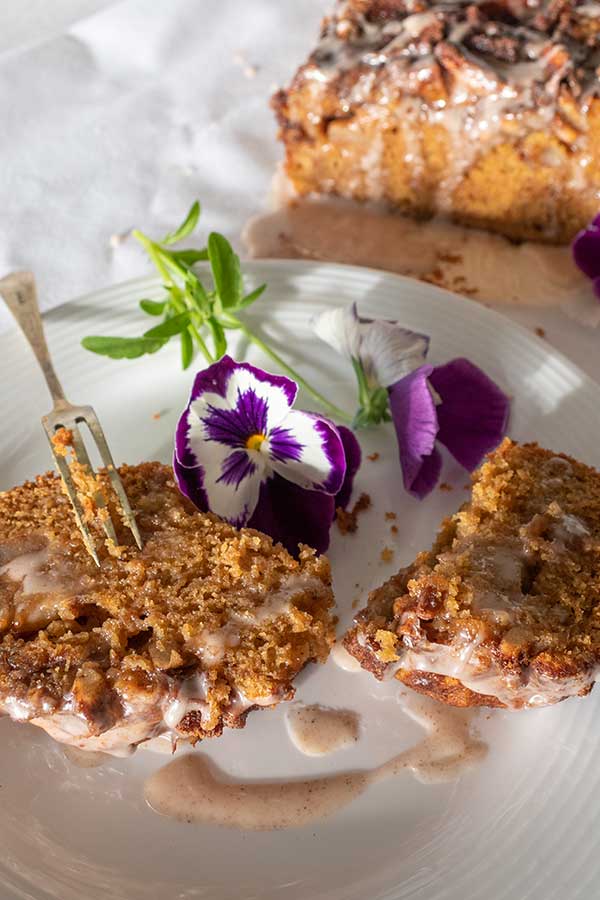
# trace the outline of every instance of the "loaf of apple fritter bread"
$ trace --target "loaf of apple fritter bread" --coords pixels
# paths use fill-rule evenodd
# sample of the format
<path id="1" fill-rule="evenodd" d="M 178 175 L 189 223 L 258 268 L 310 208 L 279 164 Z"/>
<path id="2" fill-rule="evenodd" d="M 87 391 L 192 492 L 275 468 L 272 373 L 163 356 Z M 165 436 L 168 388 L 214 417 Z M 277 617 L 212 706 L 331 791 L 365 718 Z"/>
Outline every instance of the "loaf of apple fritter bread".
<path id="1" fill-rule="evenodd" d="M 597 214 L 600 203 L 600 2 L 579 0 L 338 0 L 333 13 L 324 20 L 318 45 L 287 87 L 275 95 L 274 102 L 285 147 L 287 175 L 300 196 L 314 192 L 365 200 L 385 200 L 416 217 L 444 216 L 464 225 L 481 227 L 517 239 L 565 244 Z"/>
<path id="2" fill-rule="evenodd" d="M 506 439 L 475 474 L 471 499 L 454 516 L 445 521 L 431 550 L 418 555 L 415 561 L 370 595 L 368 603 L 344 638 L 346 649 L 379 679 L 393 675 L 409 687 L 455 706 L 537 707 L 554 703 L 571 696 L 587 694 L 593 688 L 600 658 L 600 473 L 565 455 L 540 448 L 535 444 L 518 445 Z"/>

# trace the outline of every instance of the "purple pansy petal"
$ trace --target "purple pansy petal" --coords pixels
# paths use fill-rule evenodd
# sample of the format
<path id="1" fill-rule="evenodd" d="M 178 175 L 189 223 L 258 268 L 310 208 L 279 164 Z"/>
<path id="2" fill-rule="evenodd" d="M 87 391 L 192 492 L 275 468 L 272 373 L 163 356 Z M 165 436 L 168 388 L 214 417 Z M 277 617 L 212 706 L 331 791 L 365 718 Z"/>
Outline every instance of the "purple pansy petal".
<path id="1" fill-rule="evenodd" d="M 206 392 L 216 394 L 224 398 L 227 392 L 227 386 L 232 374 L 239 365 L 230 357 L 226 354 L 217 362 L 203 370 L 199 371 L 195 377 L 190 396 L 190 402 Z"/>
<path id="2" fill-rule="evenodd" d="M 247 525 L 269 534 L 275 542 L 279 542 L 294 556 L 298 556 L 298 545 L 302 543 L 311 545 L 319 554 L 325 552 L 329 545 L 329 534 L 335 511 L 335 501 L 333 496 L 322 492 L 308 491 L 275 474 L 272 478 L 262 484 L 259 499 L 253 514 Z"/>
<path id="3" fill-rule="evenodd" d="M 334 495 L 339 491 L 343 483 L 346 467 L 343 444 L 335 426 L 327 421 L 312 414 L 292 409 L 281 426 L 288 432 L 287 441 L 294 441 L 300 450 L 295 459 L 289 455 L 284 459 L 268 450 L 270 465 L 278 474 L 302 488 L 313 491 L 322 491 Z"/>
<path id="4" fill-rule="evenodd" d="M 572 245 L 573 258 L 581 271 L 590 278 L 595 279 L 600 277 L 600 216 L 598 216 L 591 225 L 577 234 Z"/>
<path id="5" fill-rule="evenodd" d="M 398 441 L 400 461 L 405 489 L 421 498 L 432 488 L 431 479 L 436 463 L 427 462 L 434 453 L 438 424 L 435 404 L 428 383 L 428 378 L 433 370 L 433 366 L 425 365 L 415 370 L 392 386 L 389 391 L 391 413 Z M 423 466 L 426 472 L 421 478 Z"/>
<path id="6" fill-rule="evenodd" d="M 174 454 L 173 463 L 173 467 L 176 483 L 182 494 L 186 497 L 199 509 L 203 511 L 209 511 L 208 499 L 203 488 L 203 471 L 198 469 L 191 469 L 181 464 L 177 458 L 176 454 Z"/>
<path id="7" fill-rule="evenodd" d="M 442 458 L 438 448 L 434 446 L 432 453 L 424 458 L 418 473 L 412 483 L 411 493 L 420 499 L 422 499 L 432 491 L 436 484 L 440 476 L 442 468 Z"/>
<path id="8" fill-rule="evenodd" d="M 191 426 L 191 420 L 195 422 L 195 417 L 190 415 L 190 410 L 188 405 L 184 410 L 177 424 L 175 434 L 175 448 L 174 446 L 175 457 L 180 466 L 193 468 L 197 465 L 197 461 L 189 446 L 189 434 Z"/>
<path id="9" fill-rule="evenodd" d="M 361 448 L 359 443 L 353 432 L 348 428 L 344 426 L 336 426 L 344 449 L 346 464 L 346 471 L 343 483 L 335 498 L 335 507 L 346 508 L 350 500 L 352 492 L 354 479 L 360 467 L 362 458 Z"/>
<path id="10" fill-rule="evenodd" d="M 485 455 L 499 444 L 505 433 L 510 407 L 510 400 L 487 375 L 467 359 L 459 358 L 434 369 L 428 379 L 443 402 L 436 408 L 439 427 L 438 438 L 462 466 L 471 471 L 479 465 Z"/>
<path id="11" fill-rule="evenodd" d="M 600 299 L 600 277 L 599 277 L 595 279 L 594 278 L 593 285 L 594 291 L 597 298 Z"/>

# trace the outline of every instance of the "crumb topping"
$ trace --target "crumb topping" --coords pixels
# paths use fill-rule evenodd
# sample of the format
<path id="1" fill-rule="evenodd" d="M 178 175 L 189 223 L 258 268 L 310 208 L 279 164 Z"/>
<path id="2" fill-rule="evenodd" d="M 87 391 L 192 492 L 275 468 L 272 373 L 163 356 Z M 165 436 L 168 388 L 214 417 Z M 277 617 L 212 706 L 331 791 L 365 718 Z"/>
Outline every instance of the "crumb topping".
<path id="1" fill-rule="evenodd" d="M 83 720 L 92 733 L 100 733 L 142 710 L 149 720 L 177 697 L 183 683 L 202 673 L 203 716 L 191 714 L 180 729 L 198 737 L 220 733 L 224 721 L 231 725 L 254 704 L 268 705 L 293 694 L 292 679 L 310 659 L 325 660 L 333 639 L 329 562 L 304 546 L 297 561 L 265 535 L 250 529 L 237 530 L 214 516 L 198 512 L 177 490 L 169 468 L 156 462 L 122 467 L 120 473 L 145 543 L 141 553 L 109 502 L 109 511 L 117 525 L 120 553 L 114 556 L 98 541 L 102 566 L 98 569 L 87 554 L 59 479 L 50 473 L 0 495 L 0 707 L 22 719 L 69 711 Z M 96 477 L 107 498 L 111 496 L 105 471 Z"/>
<path id="2" fill-rule="evenodd" d="M 345 638 L 346 647 L 380 678 L 383 674 L 382 661 L 388 662 L 389 639 L 382 643 L 383 632 L 389 632 L 397 649 L 397 676 L 412 686 L 462 706 L 477 703 L 512 706 L 542 705 L 591 689 L 600 660 L 600 473 L 566 455 L 543 449 L 534 444 L 518 445 L 507 439 L 488 459 L 475 476 L 471 500 L 443 524 L 432 550 L 419 554 L 414 562 L 370 595 L 369 606 L 357 616 L 357 624 Z"/>

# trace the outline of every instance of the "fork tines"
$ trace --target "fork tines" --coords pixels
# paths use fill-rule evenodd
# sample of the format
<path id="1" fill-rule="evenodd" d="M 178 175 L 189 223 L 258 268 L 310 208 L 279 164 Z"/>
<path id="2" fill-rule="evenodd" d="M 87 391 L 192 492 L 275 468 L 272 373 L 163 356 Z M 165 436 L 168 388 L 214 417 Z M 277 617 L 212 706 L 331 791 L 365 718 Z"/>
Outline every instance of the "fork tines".
<path id="1" fill-rule="evenodd" d="M 95 474 L 79 428 L 81 422 L 87 426 L 95 442 L 113 488 L 121 506 L 122 520 L 131 531 L 138 549 L 142 549 L 142 541 L 136 521 L 120 477 L 115 465 L 101 425 L 91 406 L 66 406 L 43 417 L 42 423 L 49 441 L 52 453 L 74 511 L 86 548 L 98 566 L 100 562 L 90 529 L 87 523 L 84 509 L 67 456 L 58 449 L 56 441 L 57 432 L 64 428 L 71 436 L 68 444 L 72 449 L 75 461 L 91 476 Z M 94 494 L 93 500 L 98 509 L 106 513 L 99 515 L 107 540 L 117 545 L 118 541 L 114 525 L 107 510 L 106 500 L 99 489 Z"/>

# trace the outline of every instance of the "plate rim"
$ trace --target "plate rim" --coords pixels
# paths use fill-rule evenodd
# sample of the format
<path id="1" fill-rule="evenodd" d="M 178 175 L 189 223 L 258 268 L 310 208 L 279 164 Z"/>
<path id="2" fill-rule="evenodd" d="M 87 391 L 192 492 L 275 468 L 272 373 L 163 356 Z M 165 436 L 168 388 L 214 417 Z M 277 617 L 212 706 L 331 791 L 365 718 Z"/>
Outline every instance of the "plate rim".
<path id="1" fill-rule="evenodd" d="M 578 366 L 575 361 L 531 330 L 504 313 L 477 300 L 466 297 L 442 287 L 414 278 L 374 267 L 362 266 L 326 261 L 286 258 L 255 258 L 242 261 L 242 275 L 251 274 L 254 267 L 264 267 L 282 270 L 297 268 L 306 272 L 323 268 L 336 269 L 349 273 L 369 274 L 373 276 L 382 277 L 400 285 L 416 284 L 431 293 L 431 298 L 440 304 L 450 302 L 460 307 L 464 311 L 468 310 L 483 321 L 496 322 L 510 328 L 553 356 L 573 369 L 583 379 L 600 389 L 600 383 Z M 68 306 L 125 293 L 137 286 L 162 286 L 159 275 L 150 274 L 138 276 L 77 295 L 42 313 L 43 319 L 51 319 L 55 314 L 64 313 Z M 0 335 L 0 341 L 19 330 L 18 326 L 14 323 Z M 209 263 L 203 261 L 195 264 L 194 268 L 206 271 L 210 269 Z"/>

